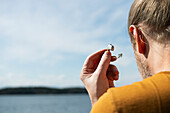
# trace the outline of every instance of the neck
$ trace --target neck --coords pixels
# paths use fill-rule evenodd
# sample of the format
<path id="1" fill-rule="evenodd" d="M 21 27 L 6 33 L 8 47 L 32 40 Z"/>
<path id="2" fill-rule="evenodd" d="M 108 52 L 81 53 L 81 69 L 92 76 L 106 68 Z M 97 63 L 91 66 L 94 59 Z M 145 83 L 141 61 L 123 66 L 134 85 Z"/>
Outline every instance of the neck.
<path id="1" fill-rule="evenodd" d="M 170 71 L 170 47 L 166 47 L 159 44 L 156 44 L 154 43 L 150 46 L 150 50 L 148 58 L 149 66 L 151 71 L 153 75 L 160 72 L 165 71 Z"/>

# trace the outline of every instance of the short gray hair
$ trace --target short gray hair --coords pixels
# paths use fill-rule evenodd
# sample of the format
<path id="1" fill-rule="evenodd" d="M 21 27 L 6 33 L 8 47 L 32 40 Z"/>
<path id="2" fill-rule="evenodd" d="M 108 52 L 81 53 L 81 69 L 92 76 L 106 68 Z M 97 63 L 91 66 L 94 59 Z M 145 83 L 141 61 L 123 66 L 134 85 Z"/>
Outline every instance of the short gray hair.
<path id="1" fill-rule="evenodd" d="M 170 0 L 135 0 L 131 7 L 129 14 L 128 23 L 128 27 L 129 29 L 130 25 L 135 25 L 139 28 L 141 29 L 144 34 L 145 35 L 157 42 L 164 44 L 169 42 L 170 40 Z M 131 36 L 131 41 L 134 46 L 135 42 L 135 41 L 130 32 L 129 31 L 130 38 Z"/>

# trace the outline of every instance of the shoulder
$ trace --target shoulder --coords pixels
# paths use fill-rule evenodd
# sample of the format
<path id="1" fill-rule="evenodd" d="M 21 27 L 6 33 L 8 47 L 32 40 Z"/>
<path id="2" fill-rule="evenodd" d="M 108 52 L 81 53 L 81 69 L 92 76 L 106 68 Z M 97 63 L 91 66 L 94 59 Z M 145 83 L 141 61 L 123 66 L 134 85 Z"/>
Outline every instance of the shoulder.
<path id="1" fill-rule="evenodd" d="M 102 111 L 102 109 L 103 109 L 105 113 L 113 112 L 117 112 L 132 111 L 137 110 L 142 112 L 142 110 L 144 110 L 150 112 L 151 108 L 153 110 L 159 110 L 160 106 L 160 102 L 162 102 L 163 104 L 167 104 L 167 103 L 163 103 L 166 97 L 166 99 L 170 100 L 170 97 L 168 96 L 170 92 L 170 73 L 159 73 L 140 82 L 133 83 L 132 85 L 123 86 L 123 87 L 114 88 L 110 88 L 98 101 L 94 106 L 92 110 L 92 111 L 92 113 L 96 113 L 98 112 L 93 112 L 97 110 Z M 169 105 L 169 100 L 168 102 Z"/>

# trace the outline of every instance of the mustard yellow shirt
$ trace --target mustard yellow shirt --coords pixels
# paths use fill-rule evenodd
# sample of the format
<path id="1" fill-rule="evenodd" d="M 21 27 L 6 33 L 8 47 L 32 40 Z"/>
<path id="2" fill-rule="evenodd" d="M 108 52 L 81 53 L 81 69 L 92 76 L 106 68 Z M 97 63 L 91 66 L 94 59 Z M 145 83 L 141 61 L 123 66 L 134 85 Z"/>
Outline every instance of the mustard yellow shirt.
<path id="1" fill-rule="evenodd" d="M 149 77 L 140 82 L 133 83 L 132 85 L 129 85 L 121 87 L 115 88 L 111 88 L 101 97 L 99 99 L 93 107 L 91 111 L 91 113 L 170 113 L 170 72 L 162 72 L 150 77 Z"/>

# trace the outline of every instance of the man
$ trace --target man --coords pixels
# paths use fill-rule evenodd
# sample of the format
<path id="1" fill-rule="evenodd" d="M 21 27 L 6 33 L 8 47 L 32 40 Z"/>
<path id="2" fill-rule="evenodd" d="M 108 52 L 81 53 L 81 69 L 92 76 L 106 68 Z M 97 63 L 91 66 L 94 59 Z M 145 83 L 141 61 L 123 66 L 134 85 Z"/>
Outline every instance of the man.
<path id="1" fill-rule="evenodd" d="M 81 72 L 80 77 L 84 84 L 89 94 L 91 100 L 92 106 L 92 113 L 111 113 L 118 112 L 139 113 L 170 113 L 170 0 L 135 0 L 130 10 L 128 22 L 129 32 L 135 56 L 139 71 L 141 75 L 144 79 L 143 81 L 134 83 L 131 85 L 115 88 L 114 85 L 114 80 L 118 80 L 119 74 L 118 70 L 114 65 L 110 65 L 110 62 L 117 59 L 111 55 L 110 51 L 105 50 L 101 50 L 89 56 L 86 60 L 84 64 Z"/>

